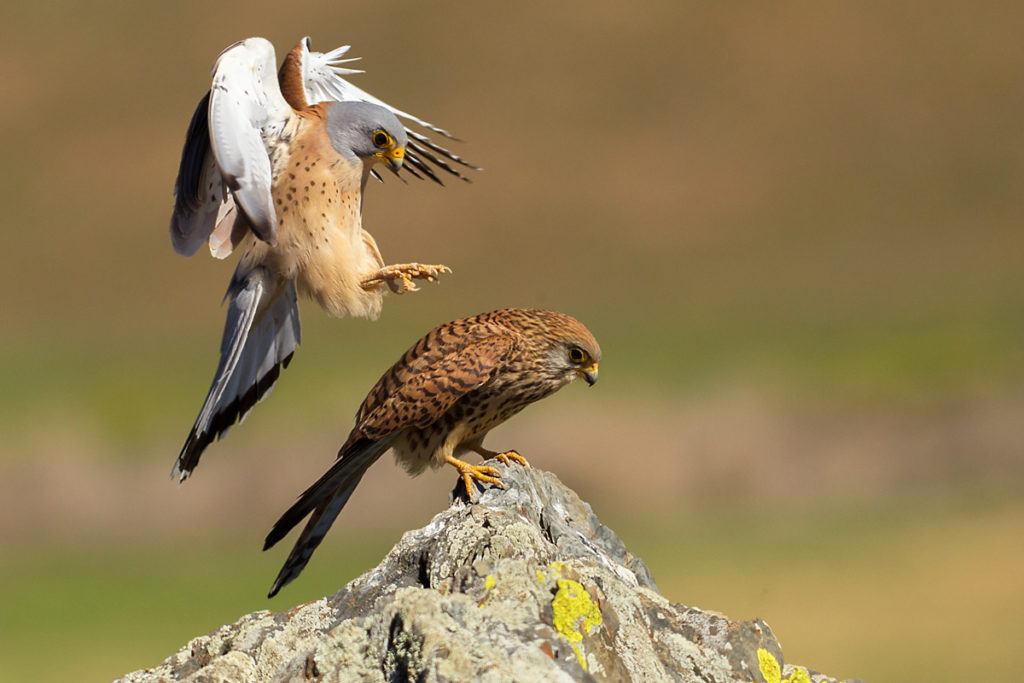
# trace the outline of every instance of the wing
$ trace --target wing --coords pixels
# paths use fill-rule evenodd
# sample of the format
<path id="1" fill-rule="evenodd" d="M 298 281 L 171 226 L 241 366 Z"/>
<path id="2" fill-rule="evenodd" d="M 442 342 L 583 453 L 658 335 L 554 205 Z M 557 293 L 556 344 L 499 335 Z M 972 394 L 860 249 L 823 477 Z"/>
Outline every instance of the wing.
<path id="1" fill-rule="evenodd" d="M 326 53 L 310 51 L 310 39 L 306 36 L 297 47 L 305 98 L 310 105 L 325 101 L 364 101 L 384 107 L 397 116 L 450 139 L 455 139 L 449 132 L 412 114 L 393 107 L 347 81 L 343 76 L 363 72 L 341 66 L 359 58 L 343 58 L 350 46 L 343 46 Z M 418 177 L 422 173 L 436 182 L 442 183 L 429 164 L 433 164 L 448 173 L 468 182 L 467 178 L 453 164 L 474 170 L 480 170 L 449 150 L 432 141 L 427 135 L 405 128 L 410 139 L 405 160 L 412 173 Z"/>
<path id="2" fill-rule="evenodd" d="M 170 224 L 170 233 L 173 247 L 177 253 L 187 256 L 193 255 L 228 213 L 233 213 L 234 203 L 232 196 L 226 189 L 210 145 L 208 118 L 210 92 L 200 100 L 191 121 L 187 133 L 175 186 L 175 205 Z"/>
<path id="3" fill-rule="evenodd" d="M 496 371 L 502 367 L 516 347 L 515 339 L 505 333 L 496 333 L 456 345 L 431 362 L 421 365 L 416 371 L 409 373 L 372 407 L 362 413 L 353 432 L 364 438 L 381 439 L 405 427 L 425 427 L 436 421 L 458 400 L 490 379 Z"/>
<path id="4" fill-rule="evenodd" d="M 208 110 L 209 139 L 213 154 L 226 184 L 253 231 L 259 238 L 271 244 L 276 244 L 276 218 L 271 193 L 272 171 L 268 149 L 276 140 L 294 113 L 281 94 L 277 76 L 275 51 L 269 41 L 261 38 L 249 38 L 230 47 L 221 54 L 214 68 Z"/>

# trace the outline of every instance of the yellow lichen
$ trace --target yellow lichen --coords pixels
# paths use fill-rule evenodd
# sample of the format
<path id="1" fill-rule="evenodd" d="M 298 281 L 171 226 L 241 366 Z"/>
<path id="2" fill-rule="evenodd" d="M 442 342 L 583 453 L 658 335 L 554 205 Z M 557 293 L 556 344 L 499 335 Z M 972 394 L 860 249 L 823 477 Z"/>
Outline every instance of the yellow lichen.
<path id="1" fill-rule="evenodd" d="M 774 656 L 764 648 L 759 648 L 757 651 L 760 672 L 767 683 L 781 683 L 781 668 L 778 662 Z"/>
<path id="2" fill-rule="evenodd" d="M 759 663 L 760 672 L 767 683 L 812 683 L 808 673 L 805 669 L 795 668 L 790 676 L 783 678 L 781 675 L 781 668 L 778 662 L 774 656 L 764 648 L 759 648 L 757 652 Z"/>
<path id="3" fill-rule="evenodd" d="M 566 579 L 557 579 L 558 589 L 552 602 L 554 625 L 557 631 L 569 641 L 583 670 L 587 671 L 587 665 L 579 644 L 583 639 L 583 630 L 588 633 L 602 622 L 600 610 L 587 591 L 578 582 Z"/>
<path id="4" fill-rule="evenodd" d="M 496 580 L 494 576 L 489 574 L 485 578 L 485 590 L 491 590 L 496 584 Z"/>
<path id="5" fill-rule="evenodd" d="M 790 683 L 812 683 L 809 674 L 805 669 L 799 668 L 795 668 L 792 674 L 788 678 L 784 680 Z"/>
<path id="6" fill-rule="evenodd" d="M 543 573 L 539 570 L 536 570 L 536 572 L 538 583 L 542 583 L 545 581 L 545 577 Z"/>

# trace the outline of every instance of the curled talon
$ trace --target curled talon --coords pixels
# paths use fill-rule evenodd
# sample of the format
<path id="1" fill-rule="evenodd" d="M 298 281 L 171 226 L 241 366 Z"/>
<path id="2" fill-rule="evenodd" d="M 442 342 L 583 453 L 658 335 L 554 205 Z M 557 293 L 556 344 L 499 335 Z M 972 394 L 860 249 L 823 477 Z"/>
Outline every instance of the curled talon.
<path id="1" fill-rule="evenodd" d="M 501 461 L 507 466 L 511 465 L 510 461 L 514 461 L 530 470 L 531 468 L 527 460 L 514 449 L 502 452 L 491 451 L 482 447 L 481 445 L 477 444 L 469 448 L 485 459 L 495 458 Z"/>
<path id="2" fill-rule="evenodd" d="M 451 269 L 443 265 L 425 265 L 417 263 L 386 266 L 361 282 L 363 289 L 373 289 L 385 283 L 394 294 L 401 294 L 408 291 L 416 291 L 420 289 L 415 282 L 416 278 L 432 282 L 437 282 L 439 274 L 450 273 Z"/>
<path id="3" fill-rule="evenodd" d="M 515 450 L 512 450 L 504 452 L 496 453 L 492 456 L 502 461 L 506 466 L 510 466 L 510 461 L 514 461 L 530 470 L 531 468 L 528 461 Z"/>
<path id="4" fill-rule="evenodd" d="M 474 480 L 489 484 L 493 484 L 505 489 L 508 487 L 499 479 L 500 473 L 497 469 L 491 466 L 481 465 L 473 465 L 457 459 L 452 456 L 446 456 L 445 461 L 454 466 L 462 476 L 463 482 L 470 501 L 474 501 L 472 480 Z"/>

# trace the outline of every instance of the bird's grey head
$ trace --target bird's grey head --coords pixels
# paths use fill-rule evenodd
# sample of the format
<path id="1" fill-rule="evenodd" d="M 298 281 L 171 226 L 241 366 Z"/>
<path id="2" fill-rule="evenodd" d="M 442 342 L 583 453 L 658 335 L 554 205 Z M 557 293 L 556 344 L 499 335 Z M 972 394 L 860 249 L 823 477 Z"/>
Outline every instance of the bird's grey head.
<path id="1" fill-rule="evenodd" d="M 381 106 L 364 102 L 346 101 L 331 103 L 327 110 L 326 127 L 332 146 L 343 156 L 353 161 L 361 160 L 367 170 L 379 161 L 384 161 L 395 173 L 401 167 L 408 142 L 406 131 L 394 114 Z"/>

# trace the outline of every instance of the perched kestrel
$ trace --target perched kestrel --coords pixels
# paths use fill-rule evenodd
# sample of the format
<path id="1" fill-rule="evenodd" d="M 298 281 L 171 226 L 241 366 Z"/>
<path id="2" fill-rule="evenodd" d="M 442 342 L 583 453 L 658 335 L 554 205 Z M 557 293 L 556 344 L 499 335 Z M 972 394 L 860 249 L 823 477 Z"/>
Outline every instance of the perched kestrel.
<path id="1" fill-rule="evenodd" d="M 403 162 L 413 175 L 441 181 L 429 164 L 464 179 L 452 163 L 474 168 L 424 135 L 403 128 L 396 114 L 449 138 L 448 132 L 381 102 L 340 77 L 357 72 L 340 66 L 348 46 L 324 54 L 311 51 L 308 37 L 288 53 L 278 74 L 274 47 L 264 38 L 249 38 L 226 49 L 216 61 L 211 89 L 201 100 L 188 129 L 175 189 L 176 200 L 170 226 L 173 248 L 183 255 L 192 255 L 205 240 L 216 258 L 224 258 L 237 248 L 242 254 L 228 289 L 229 308 L 222 339 L 220 361 L 211 388 L 177 460 L 173 474 L 184 480 L 197 464 L 204 448 L 238 422 L 269 392 L 301 341 L 296 291 L 315 299 L 331 316 L 379 317 L 385 287 L 397 293 L 417 289 L 413 279 L 435 280 L 448 267 L 413 263 L 386 267 L 373 237 L 361 227 L 361 210 L 365 186 L 377 163 L 385 163 L 396 175 Z"/>
<path id="2" fill-rule="evenodd" d="M 471 499 L 473 480 L 502 485 L 496 468 L 466 463 L 456 457 L 470 450 L 484 456 L 527 463 L 515 451 L 493 452 L 481 445 L 488 432 L 533 402 L 546 397 L 580 376 L 590 385 L 596 383 L 601 352 L 598 343 L 583 324 L 563 313 L 526 309 L 503 309 L 443 324 L 419 340 L 380 378 L 359 408 L 353 430 L 339 452 L 337 462 L 285 512 L 267 536 L 263 550 L 270 548 L 308 515 L 312 514 L 269 592 L 269 598 L 299 575 L 369 467 L 390 448 L 394 450 L 396 460 L 412 475 L 448 462 L 459 471 Z"/>

